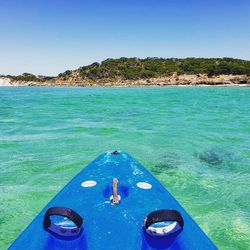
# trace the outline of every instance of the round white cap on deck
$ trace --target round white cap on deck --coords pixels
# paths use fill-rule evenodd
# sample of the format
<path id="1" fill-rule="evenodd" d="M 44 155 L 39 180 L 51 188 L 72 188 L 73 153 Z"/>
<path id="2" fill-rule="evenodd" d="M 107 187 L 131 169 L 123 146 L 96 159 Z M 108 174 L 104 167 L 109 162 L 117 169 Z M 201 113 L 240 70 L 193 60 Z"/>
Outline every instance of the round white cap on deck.
<path id="1" fill-rule="evenodd" d="M 136 186 L 142 189 L 151 189 L 152 187 L 153 186 L 149 183 L 145 182 L 139 182 L 135 185 L 138 185 Z"/>
<path id="2" fill-rule="evenodd" d="M 96 185 L 98 183 L 96 181 L 92 180 L 88 180 L 83 182 L 82 181 L 81 186 L 86 188 L 87 187 L 92 187 Z"/>

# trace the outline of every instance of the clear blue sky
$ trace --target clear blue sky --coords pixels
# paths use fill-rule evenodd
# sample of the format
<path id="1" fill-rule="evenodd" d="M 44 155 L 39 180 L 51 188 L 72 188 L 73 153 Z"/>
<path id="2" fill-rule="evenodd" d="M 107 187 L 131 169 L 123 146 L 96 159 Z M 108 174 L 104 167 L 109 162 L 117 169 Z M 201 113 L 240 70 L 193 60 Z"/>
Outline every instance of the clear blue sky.
<path id="1" fill-rule="evenodd" d="M 123 56 L 130 57 L 223 57 L 232 57 L 246 59 L 250 59 L 250 0 L 98 0 L 0 0 L 0 74 L 19 74 L 25 72 L 30 72 L 36 74 L 55 75 L 68 69 L 72 69 L 111 57 L 116 58 Z"/>

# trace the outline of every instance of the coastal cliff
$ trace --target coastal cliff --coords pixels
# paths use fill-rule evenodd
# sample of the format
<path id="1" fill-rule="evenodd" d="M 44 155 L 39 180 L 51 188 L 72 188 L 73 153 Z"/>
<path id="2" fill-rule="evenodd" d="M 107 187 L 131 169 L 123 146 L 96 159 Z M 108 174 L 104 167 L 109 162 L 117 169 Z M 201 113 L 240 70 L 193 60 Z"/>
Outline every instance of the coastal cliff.
<path id="1" fill-rule="evenodd" d="M 250 77 L 246 75 L 221 75 L 209 77 L 206 74 L 198 75 L 193 74 L 189 75 L 185 74 L 181 75 L 173 74 L 174 75 L 162 77 L 142 79 L 130 80 L 116 79 L 115 81 L 109 80 L 111 81 L 104 81 L 100 80 L 96 81 L 88 81 L 84 82 L 72 80 L 64 81 L 58 79 L 54 82 L 50 83 L 50 85 L 59 85 L 64 86 L 62 85 L 83 86 L 119 86 L 123 87 L 138 86 L 172 86 L 191 85 L 189 86 L 196 85 L 209 85 L 213 86 L 218 85 L 250 85 Z M 49 84 L 48 82 L 44 84 Z"/>
<path id="2" fill-rule="evenodd" d="M 185 85 L 189 86 L 198 85 L 224 86 L 233 85 L 250 86 L 250 61 L 230 58 L 189 58 L 183 59 L 171 58 L 167 59 L 159 58 L 147 58 L 143 59 L 135 58 L 123 58 L 118 59 L 107 59 L 99 63 L 94 63 L 90 65 L 81 67 L 75 70 L 68 70 L 54 77 L 38 76 L 28 73 L 17 76 L 2 76 L 0 79 L 0 85 L 5 86 L 97 86 L 105 86 L 109 87 L 114 86 L 128 87 L 133 86 L 180 86 Z"/>

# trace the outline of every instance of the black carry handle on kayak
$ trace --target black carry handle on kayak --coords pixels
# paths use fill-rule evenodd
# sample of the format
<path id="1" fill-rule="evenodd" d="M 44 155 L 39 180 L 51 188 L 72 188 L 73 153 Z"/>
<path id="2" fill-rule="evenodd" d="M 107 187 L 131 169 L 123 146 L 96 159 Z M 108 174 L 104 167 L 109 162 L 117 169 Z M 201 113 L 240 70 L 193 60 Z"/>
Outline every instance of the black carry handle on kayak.
<path id="1" fill-rule="evenodd" d="M 184 222 L 183 218 L 180 213 L 176 210 L 158 210 L 151 212 L 144 220 L 144 227 L 147 233 L 153 236 L 165 236 L 171 234 L 180 230 L 184 227 Z M 154 228 L 156 227 L 149 227 L 155 223 L 162 222 L 168 222 L 166 221 L 176 222 L 175 224 L 171 226 L 171 225 L 172 224 L 161 227 Z"/>
<path id="2" fill-rule="evenodd" d="M 44 229 L 58 236 L 65 236 L 67 237 L 72 236 L 76 236 L 80 234 L 83 222 L 83 218 L 81 216 L 71 209 L 62 207 L 50 207 L 46 212 L 44 218 L 43 225 Z M 65 217 L 71 220 L 75 225 L 75 226 L 68 227 L 70 226 L 59 225 L 52 223 L 50 217 L 54 215 Z"/>

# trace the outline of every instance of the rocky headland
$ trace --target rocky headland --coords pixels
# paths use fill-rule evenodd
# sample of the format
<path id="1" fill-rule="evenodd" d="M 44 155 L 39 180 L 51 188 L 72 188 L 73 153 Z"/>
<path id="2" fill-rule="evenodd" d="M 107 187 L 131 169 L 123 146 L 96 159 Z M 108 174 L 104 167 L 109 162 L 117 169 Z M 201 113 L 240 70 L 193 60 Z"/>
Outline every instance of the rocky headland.
<path id="1" fill-rule="evenodd" d="M 250 61 L 228 58 L 214 58 L 210 59 L 202 58 L 192 58 L 180 59 L 172 58 L 168 59 L 156 58 L 148 58 L 144 59 L 132 58 L 122 58 L 118 59 L 108 59 L 100 63 L 94 63 L 90 65 L 81 67 L 75 70 L 68 70 L 54 77 L 38 76 L 28 73 L 17 76 L 0 76 L 0 86 L 67 86 L 98 87 L 133 87 L 140 86 L 144 87 L 161 86 L 163 87 L 172 86 L 250 86 Z"/>

